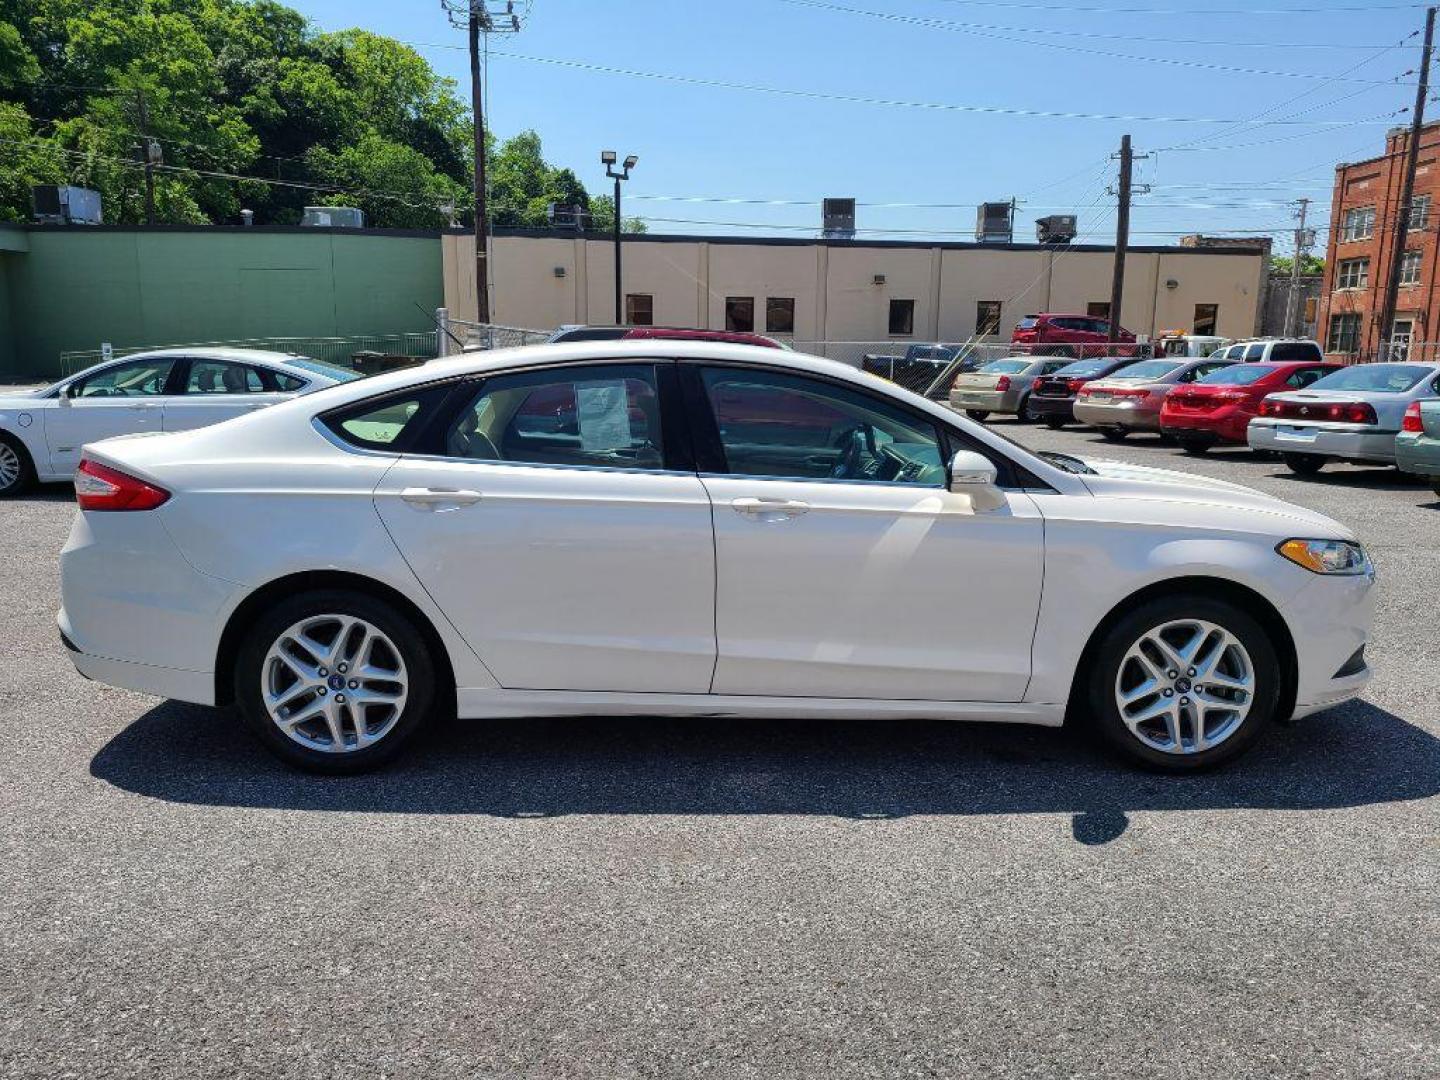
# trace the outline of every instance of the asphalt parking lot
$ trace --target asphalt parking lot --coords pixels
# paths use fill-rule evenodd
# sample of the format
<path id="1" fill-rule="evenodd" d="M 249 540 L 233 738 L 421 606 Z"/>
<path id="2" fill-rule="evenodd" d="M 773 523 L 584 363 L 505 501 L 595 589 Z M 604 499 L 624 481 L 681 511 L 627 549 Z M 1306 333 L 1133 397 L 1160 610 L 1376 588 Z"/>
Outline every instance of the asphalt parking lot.
<path id="1" fill-rule="evenodd" d="M 917 722 L 526 721 L 456 724 L 434 731 L 397 769 L 361 779 L 324 780 L 284 771 L 223 712 L 163 702 L 85 682 L 70 669 L 54 633 L 58 554 L 73 512 L 65 487 L 0 504 L 0 731 L 0 1076 L 436 1077 L 901 1076 L 1433 1077 L 1440 1073 L 1440 558 L 1440 497 L 1391 471 L 1336 467 L 1304 480 L 1242 450 L 1189 459 L 1146 438 L 1111 447 L 1092 433 L 1000 425 L 1030 445 L 1213 473 L 1316 508 L 1354 526 L 1372 550 L 1382 579 L 1372 687 L 1363 700 L 1281 730 L 1229 771 L 1177 780 L 1128 770 L 1071 732 Z"/>

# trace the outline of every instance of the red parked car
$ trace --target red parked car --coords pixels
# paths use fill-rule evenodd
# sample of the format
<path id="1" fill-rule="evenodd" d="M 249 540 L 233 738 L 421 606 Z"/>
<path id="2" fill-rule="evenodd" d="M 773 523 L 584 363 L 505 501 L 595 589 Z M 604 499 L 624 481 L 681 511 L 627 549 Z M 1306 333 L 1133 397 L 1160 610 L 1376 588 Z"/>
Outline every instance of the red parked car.
<path id="1" fill-rule="evenodd" d="M 1066 355 L 1079 358 L 1103 356 L 1109 343 L 1110 323 L 1108 319 L 1082 315 L 1045 313 L 1026 316 L 1018 322 L 1012 334 L 1012 344 L 1024 346 L 1027 352 L 1040 355 Z M 1118 344 L 1133 346 L 1129 349 L 1117 348 L 1115 355 L 1135 356 L 1135 334 L 1120 328 Z"/>
<path id="2" fill-rule="evenodd" d="M 1292 361 L 1239 363 L 1225 367 L 1189 384 L 1181 384 L 1167 394 L 1162 404 L 1159 422 L 1162 434 L 1172 437 L 1189 453 L 1201 453 L 1219 442 L 1246 444 L 1246 432 L 1250 419 L 1258 415 L 1261 401 L 1269 394 L 1302 388 L 1343 365 L 1332 363 Z"/>

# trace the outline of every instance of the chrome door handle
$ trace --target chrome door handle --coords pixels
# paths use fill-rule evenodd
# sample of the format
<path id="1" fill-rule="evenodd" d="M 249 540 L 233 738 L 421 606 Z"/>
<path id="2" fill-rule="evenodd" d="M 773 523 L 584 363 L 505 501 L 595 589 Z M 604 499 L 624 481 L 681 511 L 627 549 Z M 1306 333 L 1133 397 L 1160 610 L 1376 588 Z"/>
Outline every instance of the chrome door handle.
<path id="1" fill-rule="evenodd" d="M 435 509 L 443 507 L 458 507 L 471 505 L 481 500 L 482 496 L 480 492 L 466 489 L 452 489 L 411 487 L 403 489 L 400 493 L 400 498 L 408 504 L 425 509 Z"/>
<path id="2" fill-rule="evenodd" d="M 786 520 L 807 513 L 811 506 L 803 501 L 749 497 L 741 497 L 733 500 L 730 506 L 738 513 L 764 521 L 777 521 Z"/>

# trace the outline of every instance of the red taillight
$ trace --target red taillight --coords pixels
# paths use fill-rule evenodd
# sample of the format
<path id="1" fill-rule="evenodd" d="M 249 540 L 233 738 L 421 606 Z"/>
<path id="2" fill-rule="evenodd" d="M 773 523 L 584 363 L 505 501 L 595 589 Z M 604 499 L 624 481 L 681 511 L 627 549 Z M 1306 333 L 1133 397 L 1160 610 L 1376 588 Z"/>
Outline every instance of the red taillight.
<path id="1" fill-rule="evenodd" d="M 1421 415 L 1421 406 L 1419 400 L 1411 403 L 1407 408 L 1402 421 L 1402 431 L 1409 432 L 1423 432 L 1423 423 Z"/>
<path id="2" fill-rule="evenodd" d="M 1085 380 L 1078 378 L 1072 378 L 1067 380 L 1066 386 L 1071 393 L 1078 393 L 1085 384 Z"/>
<path id="3" fill-rule="evenodd" d="M 1259 404 L 1258 414 L 1263 417 L 1277 416 L 1280 415 L 1280 404 L 1267 398 Z"/>
<path id="4" fill-rule="evenodd" d="M 1332 407 L 1332 411 L 1339 413 L 1334 418 L 1350 423 L 1365 424 L 1375 424 L 1379 422 L 1376 412 L 1370 404 L 1363 402 L 1354 402 L 1347 404 Z"/>
<path id="5" fill-rule="evenodd" d="M 1010 390 L 1011 386 L 1011 381 L 1007 375 L 1002 375 L 998 377 L 995 386 L 995 390 L 999 392 L 1005 392 Z"/>
<path id="6" fill-rule="evenodd" d="M 1037 377 L 1032 381 L 1032 391 L 1038 390 L 1044 380 L 1043 376 Z"/>
<path id="7" fill-rule="evenodd" d="M 157 508 L 170 498 L 169 492 L 117 470 L 84 458 L 78 467 L 74 479 L 77 502 L 81 510 L 108 511 L 142 511 Z"/>
<path id="8" fill-rule="evenodd" d="M 1151 390 L 1144 388 L 1117 388 L 1110 391 L 1113 396 L 1123 398 L 1144 398 L 1149 396 Z"/>

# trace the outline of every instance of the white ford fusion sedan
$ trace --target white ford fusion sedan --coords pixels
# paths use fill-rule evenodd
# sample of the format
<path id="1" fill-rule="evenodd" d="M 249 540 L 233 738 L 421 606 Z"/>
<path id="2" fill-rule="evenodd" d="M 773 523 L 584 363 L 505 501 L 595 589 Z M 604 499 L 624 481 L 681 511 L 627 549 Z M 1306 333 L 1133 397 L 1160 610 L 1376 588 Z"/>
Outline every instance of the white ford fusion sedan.
<path id="1" fill-rule="evenodd" d="M 1030 452 L 938 405 L 836 362 L 772 350 L 705 342 L 604 341 L 474 354 L 323 390 L 214 428 L 109 440 L 86 447 L 75 481 L 80 510 L 62 557 L 61 637 L 80 673 L 109 684 L 206 705 L 234 702 L 262 742 L 288 762 L 318 771 L 353 772 L 387 761 L 435 713 L 454 709 L 463 717 L 600 714 L 955 718 L 1060 725 L 1066 716 L 1091 716 L 1110 743 L 1148 765 L 1190 770 L 1234 758 L 1273 724 L 1352 698 L 1366 682 L 1374 575 L 1364 548 L 1336 521 L 1240 486 L 1173 472 Z"/>

